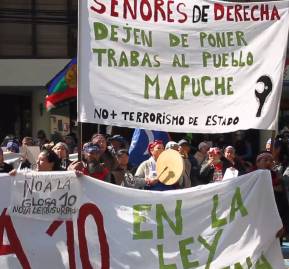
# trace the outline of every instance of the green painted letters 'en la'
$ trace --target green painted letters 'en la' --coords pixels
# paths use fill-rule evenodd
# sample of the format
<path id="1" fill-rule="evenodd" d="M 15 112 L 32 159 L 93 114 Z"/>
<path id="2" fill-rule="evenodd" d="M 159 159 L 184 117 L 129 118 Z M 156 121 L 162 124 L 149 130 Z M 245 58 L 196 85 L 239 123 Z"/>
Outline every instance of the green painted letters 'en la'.
<path id="1" fill-rule="evenodd" d="M 215 228 L 223 226 L 227 224 L 227 222 L 226 218 L 218 219 L 217 214 L 218 203 L 219 199 L 218 198 L 218 194 L 216 194 L 215 196 L 214 194 L 213 201 L 213 208 L 211 214 L 211 218 L 212 228 Z"/>
<path id="2" fill-rule="evenodd" d="M 133 215 L 134 219 L 133 228 L 133 238 L 134 240 L 147 239 L 152 239 L 153 237 L 153 232 L 149 230 L 146 231 L 142 231 L 140 227 L 142 222 L 146 222 L 147 219 L 143 216 L 140 215 L 140 212 L 145 211 L 150 211 L 152 206 L 153 205 L 147 204 L 143 204 L 141 205 L 134 205 L 133 208 Z"/>
<path id="3" fill-rule="evenodd" d="M 237 211 L 241 211 L 240 212 L 242 216 L 243 217 L 249 214 L 243 203 L 240 187 L 237 187 L 234 195 L 232 199 L 230 214 L 230 222 L 231 222 L 235 219 L 235 215 Z"/>
<path id="4" fill-rule="evenodd" d="M 159 239 L 163 239 L 164 237 L 164 228 L 162 220 L 164 218 L 167 222 L 176 235 L 181 235 L 182 233 L 182 227 L 183 229 L 181 210 L 182 202 L 181 200 L 177 200 L 176 202 L 175 215 L 175 225 L 174 223 L 169 217 L 162 204 L 157 204 L 156 207 L 156 212 L 157 232 L 157 238 Z"/>
<path id="5" fill-rule="evenodd" d="M 243 217 L 247 215 L 248 215 L 248 211 L 244 205 L 242 198 L 241 193 L 240 187 L 237 187 L 234 194 L 233 199 L 232 197 L 230 212 L 229 221 L 232 222 L 235 218 L 237 210 L 238 212 L 239 210 L 242 216 Z M 217 210 L 219 203 L 219 197 L 217 193 L 213 198 L 213 207 L 211 213 L 211 222 L 212 228 L 216 228 L 221 227 L 227 224 L 227 219 L 225 218 L 218 218 L 217 215 Z"/>

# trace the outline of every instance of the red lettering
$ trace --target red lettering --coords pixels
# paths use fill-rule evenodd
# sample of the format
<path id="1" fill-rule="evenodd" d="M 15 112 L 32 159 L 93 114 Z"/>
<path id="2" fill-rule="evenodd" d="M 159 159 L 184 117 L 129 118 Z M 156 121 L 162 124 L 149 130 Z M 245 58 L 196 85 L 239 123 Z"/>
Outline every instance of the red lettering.
<path id="1" fill-rule="evenodd" d="M 72 221 L 66 221 L 66 226 L 67 244 L 67 248 L 69 256 L 69 268 L 72 269 L 76 269 L 75 255 L 74 242 L 73 223 Z M 54 221 L 49 227 L 46 232 L 49 236 L 52 236 L 56 230 L 60 227 L 63 222 L 64 221 Z"/>
<path id="2" fill-rule="evenodd" d="M 106 10 L 106 9 L 105 5 L 96 0 L 94 0 L 95 3 L 99 5 L 99 6 L 98 8 L 94 6 L 91 6 L 90 9 L 95 12 L 101 14 L 103 14 Z"/>
<path id="3" fill-rule="evenodd" d="M 230 13 L 232 9 L 233 10 L 234 7 L 232 6 L 228 6 L 227 9 L 227 21 L 233 21 L 234 19 L 230 16 L 233 14 Z"/>
<path id="4" fill-rule="evenodd" d="M 237 21 L 240 20 L 238 21 L 243 21 L 243 19 L 240 13 L 241 9 L 242 11 L 242 6 L 240 5 L 236 5 L 235 8 L 235 14 L 236 12 L 235 16 Z"/>
<path id="5" fill-rule="evenodd" d="M 261 4 L 261 9 L 260 14 L 262 22 L 264 20 L 264 16 L 265 16 L 265 20 L 268 20 L 269 18 L 269 12 L 268 5 Z"/>
<path id="6" fill-rule="evenodd" d="M 118 13 L 115 9 L 117 5 L 118 7 L 118 0 L 111 0 L 111 16 L 116 17 L 118 17 Z"/>
<path id="7" fill-rule="evenodd" d="M 255 17 L 255 11 L 258 11 L 258 6 L 256 5 L 252 7 L 251 12 L 251 16 L 253 21 L 259 21 L 259 17 Z"/>
<path id="8" fill-rule="evenodd" d="M 83 204 L 79 211 L 79 215 L 77 223 L 78 232 L 79 248 L 81 262 L 83 268 L 89 269 L 93 268 L 90 263 L 87 243 L 85 231 L 85 222 L 88 216 L 92 216 L 97 226 L 97 229 L 100 247 L 101 259 L 101 269 L 109 269 L 110 264 L 110 260 L 109 247 L 107 240 L 103 222 L 103 217 L 99 209 L 93 204 Z M 69 269 L 76 269 L 75 255 L 74 240 L 74 229 L 72 221 L 66 221 L 67 248 L 69 256 Z M 63 223 L 63 221 L 54 221 L 49 227 L 46 232 L 51 237 L 55 232 Z"/>
<path id="9" fill-rule="evenodd" d="M 142 2 L 141 0 L 140 8 L 140 12 L 141 16 L 144 21 L 149 21 L 151 19 L 152 15 L 152 10 L 150 4 L 151 3 L 147 0 L 143 0 Z M 146 5 L 147 9 L 147 14 L 145 14 L 144 10 Z"/>
<path id="10" fill-rule="evenodd" d="M 167 21 L 170 22 L 174 22 L 174 20 L 175 19 L 171 18 L 172 13 L 173 14 L 171 7 L 172 4 L 174 4 L 174 0 L 171 0 L 167 1 Z"/>
<path id="11" fill-rule="evenodd" d="M 159 17 L 159 12 L 161 16 L 164 21 L 166 20 L 166 15 L 164 10 L 163 9 L 164 1 L 162 0 L 156 0 L 155 5 L 154 21 L 157 22 L 159 20 L 158 15 Z"/>
<path id="12" fill-rule="evenodd" d="M 270 20 L 276 20 L 274 19 L 280 20 L 280 16 L 278 12 L 278 8 L 277 10 L 276 6 L 274 6 L 272 12 Z"/>
<path id="13" fill-rule="evenodd" d="M 224 14 L 224 6 L 220 4 L 215 3 L 214 6 L 214 19 L 217 20 L 221 20 L 223 18 Z"/>
<path id="14" fill-rule="evenodd" d="M 134 8 L 131 7 L 131 4 L 132 0 L 124 0 L 124 17 L 126 20 L 128 16 L 127 15 L 128 11 L 129 11 L 131 18 L 135 20 L 137 16 L 137 1 L 139 0 L 134 0 L 133 5 Z"/>
<path id="15" fill-rule="evenodd" d="M 243 9 L 244 13 L 244 21 L 250 21 L 249 12 L 250 11 L 248 11 L 250 7 L 249 6 L 245 6 L 243 7 L 244 11 Z"/>
<path id="16" fill-rule="evenodd" d="M 25 254 L 20 241 L 17 235 L 10 216 L 5 214 L 7 209 L 5 208 L 2 213 L 0 217 L 0 238 L 2 238 L 0 244 L 0 255 L 4 255 L 15 254 L 23 268 L 24 269 L 31 269 L 29 262 Z M 6 231 L 7 237 L 10 243 L 10 245 L 4 245 L 3 241 L 4 231 Z"/>
<path id="17" fill-rule="evenodd" d="M 177 6 L 177 10 L 179 14 L 183 15 L 183 18 L 178 19 L 179 24 L 180 23 L 183 23 L 187 21 L 187 15 L 186 13 L 181 11 L 180 7 L 183 6 L 185 7 L 186 5 L 183 3 L 179 3 Z"/>
<path id="18" fill-rule="evenodd" d="M 87 203 L 82 206 L 79 211 L 78 224 L 78 229 L 79 247 L 81 260 L 83 268 L 89 269 L 93 268 L 89 260 L 89 256 L 86 237 L 85 232 L 85 221 L 90 214 L 94 219 L 97 226 L 99 240 L 101 256 L 101 269 L 109 269 L 110 265 L 110 261 L 109 246 L 107 240 L 103 222 L 103 217 L 99 209 L 93 204 Z"/>

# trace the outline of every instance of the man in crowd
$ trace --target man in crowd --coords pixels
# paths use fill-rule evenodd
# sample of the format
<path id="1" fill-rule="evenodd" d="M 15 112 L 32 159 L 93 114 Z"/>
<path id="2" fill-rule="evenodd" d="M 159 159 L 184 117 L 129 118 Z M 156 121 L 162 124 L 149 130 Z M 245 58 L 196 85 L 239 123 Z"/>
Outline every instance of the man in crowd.
<path id="1" fill-rule="evenodd" d="M 208 143 L 207 143 L 203 141 L 204 142 L 201 142 L 198 146 L 198 150 L 195 154 L 194 156 L 197 161 L 198 161 L 198 165 L 201 166 L 204 161 L 205 161 L 208 156 L 207 153 L 210 147 L 209 147 Z"/>
<path id="2" fill-rule="evenodd" d="M 68 166 L 68 170 L 74 170 L 82 172 L 85 175 L 87 175 L 94 178 L 108 182 L 110 182 L 110 172 L 108 168 L 102 163 L 100 161 L 101 151 L 100 147 L 96 144 L 90 142 L 84 144 L 83 148 L 84 160 L 71 163 L 69 167 Z"/>
<path id="3" fill-rule="evenodd" d="M 116 158 L 109 152 L 106 137 L 102 134 L 98 134 L 98 133 L 93 135 L 91 141 L 94 145 L 98 145 L 100 149 L 100 159 L 110 171 L 114 169 L 117 165 Z"/>

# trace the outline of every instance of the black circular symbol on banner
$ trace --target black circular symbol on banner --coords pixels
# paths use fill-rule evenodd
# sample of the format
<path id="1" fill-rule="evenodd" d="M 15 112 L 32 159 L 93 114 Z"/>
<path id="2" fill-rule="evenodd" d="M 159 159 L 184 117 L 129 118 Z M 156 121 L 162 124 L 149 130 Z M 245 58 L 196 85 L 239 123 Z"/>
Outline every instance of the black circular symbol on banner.
<path id="1" fill-rule="evenodd" d="M 272 89 L 272 81 L 269 76 L 263 75 L 257 81 L 257 83 L 263 83 L 264 87 L 264 90 L 261 92 L 257 92 L 259 91 L 255 90 L 255 94 L 257 98 L 259 101 L 259 106 L 258 110 L 256 114 L 256 117 L 260 117 L 261 115 L 262 110 L 268 96 L 271 93 Z"/>

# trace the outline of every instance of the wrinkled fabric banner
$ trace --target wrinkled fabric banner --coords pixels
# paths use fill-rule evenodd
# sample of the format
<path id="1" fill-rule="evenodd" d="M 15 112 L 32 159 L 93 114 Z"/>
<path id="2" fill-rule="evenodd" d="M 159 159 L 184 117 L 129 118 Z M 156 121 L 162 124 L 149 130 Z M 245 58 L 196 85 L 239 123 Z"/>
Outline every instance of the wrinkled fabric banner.
<path id="1" fill-rule="evenodd" d="M 222 133 L 251 128 L 258 129 L 275 129 L 277 114 L 281 95 L 289 26 L 289 1 L 282 1 L 243 3 L 189 0 L 168 1 L 102 1 L 88 0 L 80 1 L 79 50 L 78 121 L 87 122 L 128 127 L 175 132 L 210 133 Z"/>
<path id="2" fill-rule="evenodd" d="M 78 179 L 82 196 L 77 219 L 62 221 L 54 220 L 36 220 L 32 218 L 11 216 L 6 211 L 10 201 L 12 177 L 0 175 L 0 202 L 1 206 L 0 227 L 1 242 L 0 249 L 0 268 L 41 268 L 45 269 L 56 268 L 144 268 L 212 268 L 216 269 L 229 268 L 270 268 L 279 269 L 284 268 L 279 242 L 275 237 L 276 233 L 282 226 L 274 200 L 269 171 L 258 171 L 231 180 L 183 190 L 160 192 L 145 191 L 125 188 L 96 180 L 85 176 Z M 68 172 L 60 172 L 59 177 L 66 177 Z"/>

